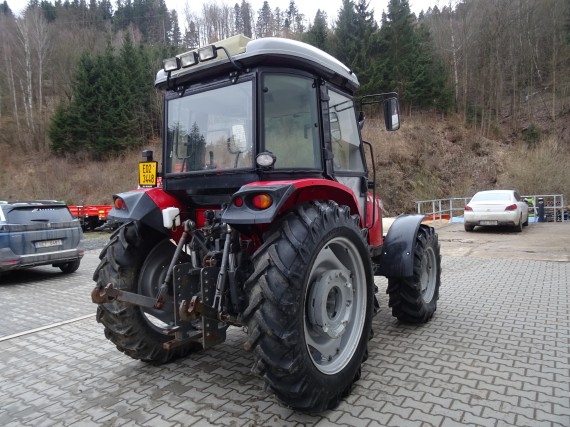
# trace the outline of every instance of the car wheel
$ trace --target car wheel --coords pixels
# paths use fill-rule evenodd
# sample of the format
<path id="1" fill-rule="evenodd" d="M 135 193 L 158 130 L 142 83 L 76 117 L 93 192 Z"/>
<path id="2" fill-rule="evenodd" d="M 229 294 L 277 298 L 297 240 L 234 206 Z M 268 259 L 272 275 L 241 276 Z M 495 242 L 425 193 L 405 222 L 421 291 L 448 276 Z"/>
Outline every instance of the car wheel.
<path id="1" fill-rule="evenodd" d="M 74 261 L 59 265 L 58 266 L 63 273 L 68 274 L 75 272 L 79 267 L 80 265 L 80 260 L 76 260 Z"/>
<path id="2" fill-rule="evenodd" d="M 521 217 L 519 219 L 519 223 L 515 227 L 516 232 L 522 232 L 523 228 L 522 214 Z"/>
<path id="3" fill-rule="evenodd" d="M 468 224 L 464 224 L 465 231 L 468 232 L 472 232 L 474 230 L 475 226 Z"/>

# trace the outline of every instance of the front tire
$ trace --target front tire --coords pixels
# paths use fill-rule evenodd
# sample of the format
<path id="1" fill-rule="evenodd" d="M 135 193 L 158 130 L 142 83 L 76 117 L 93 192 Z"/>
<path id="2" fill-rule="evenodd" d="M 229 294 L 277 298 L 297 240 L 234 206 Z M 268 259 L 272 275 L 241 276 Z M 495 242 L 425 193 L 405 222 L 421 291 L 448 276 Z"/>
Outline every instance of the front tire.
<path id="1" fill-rule="evenodd" d="M 420 225 L 414 246 L 413 276 L 409 277 L 397 278 L 389 278 L 387 292 L 389 296 L 389 305 L 392 309 L 392 315 L 402 321 L 408 323 L 427 323 L 432 317 L 436 310 L 440 284 L 441 266 L 440 248 L 435 230 L 431 227 Z"/>
<path id="2" fill-rule="evenodd" d="M 267 385 L 283 403 L 297 410 L 313 413 L 336 407 L 342 398 L 350 392 L 353 384 L 360 376 L 361 365 L 367 355 L 367 343 L 371 327 L 373 299 L 373 286 L 372 264 L 356 216 L 350 216 L 348 206 L 338 206 L 335 202 L 317 203 L 304 204 L 283 218 L 273 229 L 266 241 L 254 255 L 255 272 L 246 284 L 249 296 L 249 305 L 243 314 L 249 328 L 246 349 L 253 350 L 257 371 L 264 376 Z"/>
<path id="3" fill-rule="evenodd" d="M 100 289 L 104 287 L 111 282 L 114 288 L 150 296 L 156 295 L 155 283 L 161 284 L 174 251 L 174 246 L 162 235 L 135 223 L 128 223 L 114 232 L 109 242 L 98 257 L 102 260 L 92 276 Z M 172 338 L 161 333 L 161 324 L 167 324 L 174 316 L 174 309 L 167 308 L 172 300 L 167 297 L 164 311 L 149 309 L 117 301 L 98 305 L 96 320 L 104 325 L 105 336 L 116 345 L 117 349 L 134 359 L 157 364 L 166 363 L 178 357 L 182 357 L 193 351 L 201 349 L 201 345 L 193 342 L 187 343 L 169 350 L 163 349 L 163 344 Z"/>

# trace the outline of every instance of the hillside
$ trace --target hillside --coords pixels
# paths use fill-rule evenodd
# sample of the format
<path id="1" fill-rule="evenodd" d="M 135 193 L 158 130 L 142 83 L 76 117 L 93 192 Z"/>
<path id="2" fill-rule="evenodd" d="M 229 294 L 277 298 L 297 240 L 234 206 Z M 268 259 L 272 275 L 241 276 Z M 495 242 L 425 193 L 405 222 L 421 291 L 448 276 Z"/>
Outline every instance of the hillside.
<path id="1" fill-rule="evenodd" d="M 525 143 L 524 126 L 517 132 L 500 131 L 495 139 L 484 138 L 477 129 L 467 129 L 459 116 L 438 116 L 425 113 L 403 118 L 399 132 L 387 133 L 380 120 L 368 119 L 364 128 L 364 138 L 373 144 L 377 171 L 377 191 L 384 200 L 386 214 L 391 215 L 415 211 L 415 200 L 468 196 L 479 190 L 500 187 L 513 187 L 525 194 L 545 194 L 564 193 L 567 201 L 570 194 L 570 171 L 567 166 L 570 162 L 570 114 L 562 115 L 555 123 L 546 118 L 534 125 L 538 140 Z M 51 199 L 64 200 L 70 204 L 110 204 L 112 194 L 136 188 L 138 164 L 142 158 L 140 149 L 106 161 L 94 162 L 80 156 L 57 158 L 47 154 L 24 154 L 0 144 L 0 158 L 4 159 L 0 175 L 3 184 L 0 193 L 0 199 Z M 154 150 L 156 157 L 160 157 L 160 142 L 155 142 L 141 148 Z"/>

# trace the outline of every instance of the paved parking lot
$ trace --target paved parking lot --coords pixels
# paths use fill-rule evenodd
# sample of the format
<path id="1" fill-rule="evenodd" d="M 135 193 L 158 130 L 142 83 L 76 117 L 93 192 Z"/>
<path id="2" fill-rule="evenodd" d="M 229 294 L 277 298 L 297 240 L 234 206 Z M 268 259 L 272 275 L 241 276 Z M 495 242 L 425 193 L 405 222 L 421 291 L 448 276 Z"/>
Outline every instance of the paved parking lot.
<path id="1" fill-rule="evenodd" d="M 306 416 L 280 406 L 273 396 L 263 389 L 263 381 L 250 373 L 252 357 L 242 348 L 246 333 L 233 327 L 226 342 L 206 352 L 162 366 L 153 366 L 124 357 L 103 335 L 103 328 L 94 319 L 95 306 L 90 303 L 91 275 L 98 262 L 96 250 L 88 251 L 78 273 L 65 276 L 46 266 L 0 279 L 0 297 L 2 301 L 0 341 L 0 426 L 96 425 L 115 426 L 143 425 L 162 426 L 196 425 L 259 426 L 417 426 L 570 426 L 570 244 L 570 225 L 553 224 L 554 229 L 532 225 L 520 235 L 502 231 L 463 232 L 457 224 L 439 228 L 443 257 L 441 297 L 435 317 L 429 324 L 420 326 L 402 325 L 390 316 L 385 293 L 387 281 L 377 277 L 381 309 L 374 321 L 375 336 L 369 344 L 370 356 L 351 395 L 337 409 L 318 416 Z M 542 236 L 546 229 L 553 237 L 548 249 L 525 252 L 525 241 L 536 234 Z M 497 246 L 512 248 L 502 255 Z"/>

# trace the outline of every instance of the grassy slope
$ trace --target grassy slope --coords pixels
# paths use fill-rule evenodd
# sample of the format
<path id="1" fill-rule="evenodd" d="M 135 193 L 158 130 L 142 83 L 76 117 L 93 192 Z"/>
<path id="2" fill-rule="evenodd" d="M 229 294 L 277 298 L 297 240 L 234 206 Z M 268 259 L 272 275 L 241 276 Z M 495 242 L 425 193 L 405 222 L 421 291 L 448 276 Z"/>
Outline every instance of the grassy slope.
<path id="1" fill-rule="evenodd" d="M 387 133 L 380 120 L 368 119 L 363 132 L 365 139 L 374 145 L 377 174 L 377 191 L 384 200 L 388 216 L 415 210 L 414 200 L 468 196 L 479 190 L 500 187 L 513 187 L 526 194 L 545 194 L 564 193 L 567 201 L 570 194 L 570 145 L 565 136 L 568 132 L 564 120 L 560 119 L 558 129 L 546 123 L 540 128 L 549 129 L 550 135 L 544 135 L 541 141 L 532 147 L 513 136 L 491 139 L 480 136 L 478 131 L 464 128 L 461 118 L 454 116 L 445 117 L 426 114 L 403 119 L 400 131 Z M 0 199 L 51 199 L 64 200 L 70 204 L 111 204 L 111 194 L 136 188 L 138 171 L 137 164 L 142 159 L 140 150 L 113 158 L 105 162 L 93 162 L 83 158 L 55 158 L 45 154 L 22 154 L 0 144 L 0 156 L 2 160 Z M 155 143 L 143 148 L 155 150 L 155 157 L 160 157 L 160 145 Z"/>

